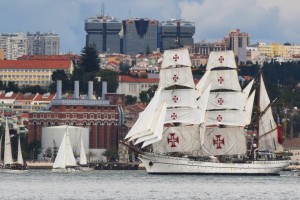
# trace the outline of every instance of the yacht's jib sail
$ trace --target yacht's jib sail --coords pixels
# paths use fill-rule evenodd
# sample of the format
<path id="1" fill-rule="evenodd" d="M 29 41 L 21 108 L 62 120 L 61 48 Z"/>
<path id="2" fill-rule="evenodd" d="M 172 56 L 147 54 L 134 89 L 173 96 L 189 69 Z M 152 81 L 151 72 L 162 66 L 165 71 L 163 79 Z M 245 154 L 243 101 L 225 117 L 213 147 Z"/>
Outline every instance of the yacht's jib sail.
<path id="1" fill-rule="evenodd" d="M 262 77 L 261 75 L 260 92 L 260 100 L 259 104 L 261 112 L 262 113 L 259 119 L 259 147 L 263 149 L 267 149 L 273 151 L 283 151 L 283 149 L 282 145 L 278 142 L 278 134 L 277 125 L 273 117 L 272 110 L 270 103 L 271 103 L 267 93 L 266 88 Z"/>
<path id="2" fill-rule="evenodd" d="M 80 137 L 81 137 L 80 141 L 81 139 L 80 152 L 80 165 L 86 165 L 87 163 L 87 159 L 83 143 L 82 135 L 82 133 Z"/>
<path id="3" fill-rule="evenodd" d="M 8 123 L 6 118 L 5 132 L 5 136 L 4 151 L 4 165 L 11 164 L 13 164 L 12 154 L 11 143 L 10 137 Z"/>
<path id="4" fill-rule="evenodd" d="M 19 134 L 18 143 L 18 152 L 17 163 L 22 164 L 20 165 L 24 165 L 24 163 L 22 153 L 20 141 L 20 137 L 21 137 Z"/>
<path id="5" fill-rule="evenodd" d="M 240 127 L 220 128 L 216 127 L 214 128 L 206 128 L 206 130 L 204 138 L 204 143 L 202 147 L 202 154 L 207 155 L 230 155 L 245 154 L 247 150 L 246 147 L 246 143 L 245 132 L 244 127 Z"/>
<path id="6" fill-rule="evenodd" d="M 54 169 L 60 168 L 58 169 L 64 169 L 69 166 L 75 166 L 77 165 L 76 162 L 73 152 L 69 136 L 68 129 L 69 128 L 67 128 L 62 140 L 56 157 L 53 166 Z"/>

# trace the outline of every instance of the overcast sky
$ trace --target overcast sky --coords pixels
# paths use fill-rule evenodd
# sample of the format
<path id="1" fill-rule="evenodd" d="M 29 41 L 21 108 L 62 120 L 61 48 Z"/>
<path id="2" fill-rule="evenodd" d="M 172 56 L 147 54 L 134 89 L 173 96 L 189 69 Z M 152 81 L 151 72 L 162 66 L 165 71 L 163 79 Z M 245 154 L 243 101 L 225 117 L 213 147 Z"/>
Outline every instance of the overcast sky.
<path id="1" fill-rule="evenodd" d="M 211 41 L 221 40 L 230 30 L 239 28 L 243 32 L 248 32 L 251 36 L 251 43 L 262 41 L 269 43 L 274 42 L 282 43 L 287 42 L 299 44 L 300 40 L 300 1 L 296 0 L 0 0 L 0 33 L 28 32 L 35 33 L 37 30 L 43 33 L 51 31 L 59 34 L 61 42 L 61 52 L 70 52 L 80 53 L 85 44 L 84 19 L 101 13 L 101 3 L 105 2 L 105 13 L 122 20 L 130 17 L 134 17 L 156 19 L 161 21 L 173 18 L 190 20 L 196 22 L 195 42 L 204 39 Z"/>

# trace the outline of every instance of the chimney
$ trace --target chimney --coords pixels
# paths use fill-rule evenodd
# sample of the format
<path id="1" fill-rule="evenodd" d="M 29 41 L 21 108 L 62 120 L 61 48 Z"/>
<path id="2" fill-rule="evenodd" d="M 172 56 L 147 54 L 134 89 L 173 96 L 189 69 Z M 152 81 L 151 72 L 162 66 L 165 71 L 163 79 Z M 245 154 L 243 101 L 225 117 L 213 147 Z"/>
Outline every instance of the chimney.
<path id="1" fill-rule="evenodd" d="M 107 94 L 107 83 L 108 82 L 104 81 L 102 83 L 102 97 L 104 100 L 105 97 L 106 92 Z"/>
<path id="2" fill-rule="evenodd" d="M 57 80 L 57 88 L 56 95 L 56 99 L 61 99 L 62 97 L 62 81 L 61 80 Z"/>
<path id="3" fill-rule="evenodd" d="M 88 84 L 88 99 L 93 99 L 93 81 L 89 81 Z"/>
<path id="4" fill-rule="evenodd" d="M 75 81 L 74 84 L 74 94 L 73 98 L 75 99 L 79 99 L 79 81 Z"/>

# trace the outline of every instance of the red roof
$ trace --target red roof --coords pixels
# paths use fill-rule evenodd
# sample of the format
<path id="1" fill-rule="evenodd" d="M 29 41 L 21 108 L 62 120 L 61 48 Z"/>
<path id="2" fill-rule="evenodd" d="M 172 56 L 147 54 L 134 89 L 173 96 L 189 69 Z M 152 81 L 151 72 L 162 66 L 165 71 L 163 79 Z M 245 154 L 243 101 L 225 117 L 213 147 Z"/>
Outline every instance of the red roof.
<path id="1" fill-rule="evenodd" d="M 18 93 L 14 93 L 10 96 L 4 96 L 8 93 L 1 93 L 0 95 L 0 99 L 15 99 L 19 94 Z"/>
<path id="2" fill-rule="evenodd" d="M 57 69 L 66 70 L 70 68 L 71 64 L 72 61 L 70 60 L 0 60 L 0 69 Z"/>
<path id="3" fill-rule="evenodd" d="M 55 94 L 46 95 L 44 94 L 45 95 L 39 94 L 35 97 L 34 101 L 51 101 L 55 96 Z"/>
<path id="4" fill-rule="evenodd" d="M 21 94 L 16 97 L 16 100 L 19 101 L 24 101 L 31 100 L 32 101 L 37 95 L 38 94 L 26 93 L 25 94 Z"/>
<path id="5" fill-rule="evenodd" d="M 159 78 L 135 78 L 128 76 L 124 75 L 120 75 L 119 78 L 119 82 L 124 82 L 139 83 L 159 83 Z"/>
<path id="6" fill-rule="evenodd" d="M 79 55 L 75 55 L 69 54 L 71 55 L 65 54 L 67 55 L 24 55 L 16 59 L 19 60 L 71 60 L 73 59 L 80 60 L 80 56 Z"/>

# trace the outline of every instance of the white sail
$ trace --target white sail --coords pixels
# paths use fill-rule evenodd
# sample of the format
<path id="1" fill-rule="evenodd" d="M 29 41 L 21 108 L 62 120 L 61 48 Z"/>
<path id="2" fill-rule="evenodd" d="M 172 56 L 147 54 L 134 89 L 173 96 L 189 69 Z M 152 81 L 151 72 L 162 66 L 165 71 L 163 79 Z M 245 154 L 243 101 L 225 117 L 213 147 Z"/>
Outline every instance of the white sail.
<path id="1" fill-rule="evenodd" d="M 200 149 L 200 139 L 199 126 L 195 125 L 194 126 L 190 126 L 170 127 L 165 127 L 163 136 L 161 140 L 162 141 L 157 142 L 153 144 L 153 148 L 154 152 L 158 153 L 177 152 L 187 152 L 196 151 Z"/>
<path id="2" fill-rule="evenodd" d="M 69 137 L 68 128 L 67 128 L 63 138 L 56 157 L 53 166 L 54 169 L 61 168 L 59 169 L 64 169 L 68 166 L 76 166 L 76 161 L 73 152 Z"/>
<path id="3" fill-rule="evenodd" d="M 245 107 L 245 111 L 246 115 L 244 124 L 247 125 L 249 125 L 251 122 L 252 118 L 252 114 L 255 96 L 255 89 L 247 100 Z"/>
<path id="4" fill-rule="evenodd" d="M 163 130 L 164 120 L 166 113 L 166 104 L 163 104 L 161 110 L 162 108 L 162 110 L 158 118 L 158 122 L 156 128 L 155 126 L 154 132 L 156 137 L 155 137 L 144 142 L 142 147 L 144 147 L 154 143 L 155 142 L 160 141 L 162 138 Z"/>
<path id="5" fill-rule="evenodd" d="M 81 133 L 81 137 L 80 152 L 80 165 L 86 165 L 87 163 L 87 159 L 83 143 L 82 135 Z"/>
<path id="6" fill-rule="evenodd" d="M 6 117 L 5 133 L 5 137 L 4 152 L 4 165 L 11 164 L 13 163 L 12 154 L 11 146 L 11 142 L 10 137 L 8 124 L 7 119 Z"/>
<path id="7" fill-rule="evenodd" d="M 218 110 L 214 111 L 207 111 L 207 120 L 206 122 L 207 126 L 214 125 L 219 125 L 238 126 L 245 126 L 245 117 L 247 117 L 247 113 L 243 111 L 237 110 Z"/>
<path id="8" fill-rule="evenodd" d="M 18 143 L 18 152 L 17 163 L 22 164 L 20 165 L 24 165 L 24 163 L 22 153 L 20 139 L 21 136 L 19 134 Z"/>
<path id="9" fill-rule="evenodd" d="M 217 109 L 234 109 L 243 110 L 244 108 L 246 98 L 245 97 L 244 93 L 240 92 L 211 92 L 210 95 L 208 105 L 208 110 Z"/>
<path id="10" fill-rule="evenodd" d="M 195 85 L 190 67 L 183 67 L 179 68 L 173 68 L 161 69 L 160 72 L 160 78 L 159 87 L 163 89 L 172 86 L 176 85 L 185 86 L 191 88 L 195 88 Z"/>
<path id="11" fill-rule="evenodd" d="M 130 130 L 126 136 L 125 139 L 127 139 L 135 135 L 149 131 L 151 127 L 151 122 L 153 121 L 153 117 L 156 109 L 157 109 L 157 105 L 159 101 L 160 91 L 159 89 L 155 94 L 153 98 L 150 102 L 146 108 L 141 114 L 137 121 L 136 122 Z"/>
<path id="12" fill-rule="evenodd" d="M 243 90 L 243 92 L 245 96 L 245 98 L 248 98 L 249 95 L 251 90 L 254 83 L 254 79 L 253 78 L 249 84 L 248 82 L 248 84 Z"/>
<path id="13" fill-rule="evenodd" d="M 193 124 L 200 124 L 201 120 L 202 119 L 204 114 L 203 111 L 197 108 L 171 108 L 173 109 L 168 109 L 166 114 L 165 123 L 176 123 Z"/>
<path id="14" fill-rule="evenodd" d="M 0 162 L 2 162 L 2 136 L 4 135 L 1 135 L 0 142 Z"/>
<path id="15" fill-rule="evenodd" d="M 230 155 L 245 154 L 247 150 L 246 147 L 246 140 L 244 127 L 219 128 L 210 128 L 206 127 L 206 129 L 204 139 L 204 143 L 202 147 L 202 151 L 203 155 Z"/>
<path id="16" fill-rule="evenodd" d="M 218 90 L 216 89 L 228 90 L 241 91 L 241 87 L 239 83 L 237 71 L 235 70 L 213 70 L 215 71 L 210 71 L 205 83 L 201 83 L 203 82 L 197 84 L 197 89 L 202 90 L 208 87 L 209 84 L 212 83 L 211 90 Z M 199 88 L 202 87 L 204 88 Z"/>
<path id="17" fill-rule="evenodd" d="M 191 63 L 188 50 L 186 49 L 176 49 L 172 50 L 167 50 L 164 52 L 162 65 L 161 66 L 162 69 L 167 68 L 171 66 L 182 65 L 187 66 L 191 66 Z"/>
<path id="18" fill-rule="evenodd" d="M 176 89 L 172 90 L 163 90 L 161 93 L 159 103 L 160 104 L 165 101 L 167 103 L 167 107 L 188 107 L 195 108 L 197 107 L 196 98 L 196 94 L 194 89 Z"/>
<path id="19" fill-rule="evenodd" d="M 234 69 L 237 69 L 236 63 L 234 57 L 233 51 L 222 51 L 216 52 L 218 51 L 214 51 L 210 53 L 206 69 L 207 71 L 215 68 L 222 67 L 226 67 Z"/>
<path id="20" fill-rule="evenodd" d="M 259 147 L 263 149 L 267 149 L 271 151 L 282 151 L 283 149 L 282 145 L 278 143 L 278 138 L 277 125 L 274 120 L 271 107 L 269 107 L 263 114 L 260 118 L 259 121 Z"/>
<path id="21" fill-rule="evenodd" d="M 202 94 L 209 83 L 208 79 L 210 76 L 210 71 L 206 71 L 204 75 L 202 76 L 200 80 L 196 85 L 196 87 L 195 85 L 196 89 L 200 92 L 198 92 L 198 96 L 200 96 Z"/>
<path id="22" fill-rule="evenodd" d="M 270 100 L 268 96 L 264 82 L 262 77 L 261 75 L 260 92 L 260 101 L 259 103 L 262 114 L 259 119 L 259 147 L 263 149 L 267 149 L 271 151 L 283 151 L 283 148 L 281 144 L 279 144 L 278 139 L 277 125 L 275 122 L 270 104 Z"/>

